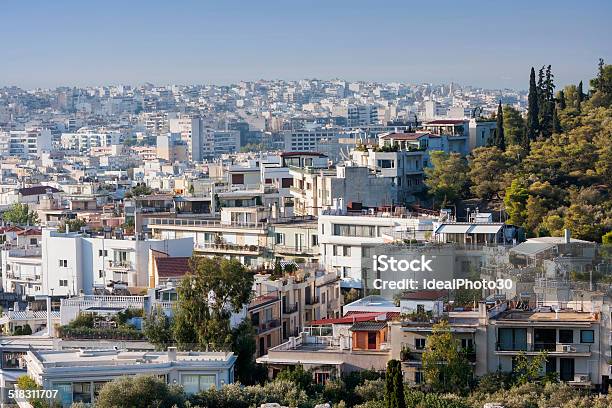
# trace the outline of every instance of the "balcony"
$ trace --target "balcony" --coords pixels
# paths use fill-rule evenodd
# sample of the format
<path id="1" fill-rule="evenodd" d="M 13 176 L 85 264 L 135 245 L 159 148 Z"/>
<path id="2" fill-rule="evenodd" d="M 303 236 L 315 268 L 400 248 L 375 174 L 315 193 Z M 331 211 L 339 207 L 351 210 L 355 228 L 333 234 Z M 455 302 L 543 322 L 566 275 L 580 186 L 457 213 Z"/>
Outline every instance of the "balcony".
<path id="1" fill-rule="evenodd" d="M 521 352 L 528 354 L 536 354 L 542 352 L 546 352 L 549 354 L 570 354 L 590 356 L 591 354 L 591 344 L 577 343 L 568 344 L 554 343 L 516 343 L 505 345 L 500 344 L 502 343 L 496 343 L 496 354 L 517 354 Z"/>
<path id="2" fill-rule="evenodd" d="M 108 263 L 108 267 L 112 270 L 124 270 L 122 271 L 134 270 L 133 263 L 129 261 L 123 260 L 109 260 Z"/>
<path id="3" fill-rule="evenodd" d="M 283 308 L 283 314 L 285 315 L 289 315 L 297 312 L 299 308 L 298 305 L 297 301 L 296 303 L 289 305 L 284 305 Z"/>
<path id="4" fill-rule="evenodd" d="M 247 255 L 258 255 L 263 254 L 264 248 L 256 245 L 239 245 L 223 243 L 205 243 L 201 244 L 196 244 L 194 247 L 195 251 L 214 254 L 224 255 L 224 254 Z"/>
<path id="5" fill-rule="evenodd" d="M 312 306 L 317 304 L 321 301 L 320 300 L 319 296 L 313 296 L 311 297 L 307 297 L 305 303 L 308 306 Z"/>
<path id="6" fill-rule="evenodd" d="M 316 255 L 315 250 L 311 247 L 300 247 L 284 245 L 275 245 L 274 250 L 280 254 L 293 255 L 305 255 L 312 256 Z"/>
<path id="7" fill-rule="evenodd" d="M 262 323 L 258 324 L 260 325 L 255 325 L 255 330 L 257 334 L 262 334 L 269 331 L 280 327 L 280 323 L 279 320 L 274 319 L 276 320 L 272 320 Z"/>

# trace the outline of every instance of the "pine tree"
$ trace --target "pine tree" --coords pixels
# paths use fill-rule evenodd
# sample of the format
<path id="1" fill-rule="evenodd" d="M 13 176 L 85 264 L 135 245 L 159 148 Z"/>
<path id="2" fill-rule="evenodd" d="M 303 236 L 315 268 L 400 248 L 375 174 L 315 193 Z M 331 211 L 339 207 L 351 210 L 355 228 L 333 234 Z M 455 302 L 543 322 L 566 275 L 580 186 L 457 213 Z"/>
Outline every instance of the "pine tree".
<path id="1" fill-rule="evenodd" d="M 539 133 L 539 100 L 535 76 L 535 70 L 532 66 L 530 76 L 530 81 L 528 99 L 528 109 L 527 128 L 527 132 L 522 144 L 527 152 L 529 149 L 529 142 L 536 139 Z"/>
<path id="2" fill-rule="evenodd" d="M 495 144 L 500 150 L 505 151 L 506 148 L 504 131 L 503 112 L 502 104 L 500 99 L 497 112 L 496 121 L 496 125 Z"/>

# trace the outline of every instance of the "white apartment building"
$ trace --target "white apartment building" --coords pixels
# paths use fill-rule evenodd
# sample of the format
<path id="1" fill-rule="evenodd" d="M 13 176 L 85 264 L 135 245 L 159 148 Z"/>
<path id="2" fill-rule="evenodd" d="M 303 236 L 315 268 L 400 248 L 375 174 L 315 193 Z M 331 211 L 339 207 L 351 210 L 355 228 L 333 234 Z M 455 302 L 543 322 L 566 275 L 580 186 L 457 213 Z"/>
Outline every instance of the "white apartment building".
<path id="1" fill-rule="evenodd" d="M 75 133 L 62 133 L 60 140 L 61 140 L 62 149 L 75 150 L 82 154 L 89 154 L 92 147 L 106 147 L 122 143 L 122 136 L 120 132 L 116 131 L 100 132 L 96 132 L 88 128 L 81 128 Z"/>
<path id="2" fill-rule="evenodd" d="M 50 129 L 29 129 L 25 130 L 18 130 L 7 132 L 0 132 L 0 155 L 20 157 L 22 158 L 31 157 L 41 157 L 43 152 L 49 152 L 52 148 L 52 137 Z"/>
<path id="3" fill-rule="evenodd" d="M 223 385 L 234 383 L 234 365 L 237 358 L 232 352 L 179 352 L 174 348 L 169 348 L 167 352 L 141 352 L 110 350 L 40 350 L 28 351 L 24 359 L 27 366 L 27 375 L 34 379 L 45 390 L 58 390 L 58 399 L 63 407 L 69 407 L 74 402 L 92 403 L 103 385 L 121 376 L 150 375 L 161 377 L 169 384 L 180 384 L 188 395 L 213 388 L 220 389 Z"/>
<path id="4" fill-rule="evenodd" d="M 338 272 L 342 280 L 342 287 L 363 288 L 362 273 L 364 258 L 370 263 L 370 249 L 386 242 L 392 242 L 397 234 L 401 234 L 407 237 L 422 240 L 427 232 L 431 232 L 433 227 L 433 219 L 426 218 L 408 217 L 404 215 L 395 216 L 390 213 L 379 213 L 355 215 L 348 215 L 344 208 L 324 210 L 318 219 L 318 235 L 320 254 L 320 264 L 328 270 L 333 270 Z"/>
<path id="5" fill-rule="evenodd" d="M 137 240 L 132 237 L 123 238 L 119 236 L 92 236 L 81 233 L 65 233 L 52 229 L 44 229 L 42 243 L 42 294 L 52 294 L 62 296 L 73 296 L 81 293 L 92 294 L 95 287 L 105 288 L 110 282 L 121 282 L 132 288 L 148 288 L 148 273 L 149 249 L 161 251 L 173 256 L 191 256 L 194 248 L 193 238 Z"/>
<path id="6" fill-rule="evenodd" d="M 40 245 L 23 247 L 19 248 L 2 249 L 1 254 L 2 276 L 2 287 L 5 292 L 12 292 L 21 295 L 34 296 L 42 293 L 42 253 Z"/>
<path id="7" fill-rule="evenodd" d="M 338 138 L 339 140 L 341 128 L 331 128 L 318 127 L 314 128 L 288 131 L 283 131 L 284 143 L 284 152 L 320 152 L 321 148 L 321 145 L 332 143 L 338 143 Z"/>
<path id="8" fill-rule="evenodd" d="M 215 157 L 225 154 L 237 153 L 241 146 L 240 143 L 240 132 L 236 130 L 220 130 L 205 128 L 203 134 L 203 149 L 202 156 Z"/>
<path id="9" fill-rule="evenodd" d="M 212 146 L 208 145 L 204 146 L 203 135 L 203 121 L 201 117 L 179 116 L 179 117 L 167 119 L 170 133 L 176 133 L 180 134 L 180 139 L 186 143 L 189 157 L 192 161 L 201 161 L 203 149 L 208 151 L 212 149 Z"/>

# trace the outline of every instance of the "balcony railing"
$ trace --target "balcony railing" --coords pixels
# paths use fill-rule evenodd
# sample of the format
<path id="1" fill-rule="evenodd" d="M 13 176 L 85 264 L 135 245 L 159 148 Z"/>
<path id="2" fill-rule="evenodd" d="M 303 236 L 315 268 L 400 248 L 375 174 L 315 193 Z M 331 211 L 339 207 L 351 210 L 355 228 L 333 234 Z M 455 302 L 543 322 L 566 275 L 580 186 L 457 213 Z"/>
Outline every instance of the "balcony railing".
<path id="1" fill-rule="evenodd" d="M 129 261 L 123 260 L 109 260 L 108 263 L 110 268 L 113 269 L 119 269 L 130 270 L 134 269 L 133 267 L 133 263 Z"/>
<path id="2" fill-rule="evenodd" d="M 255 330 L 257 334 L 260 334 L 276 328 L 280 327 L 280 323 L 279 320 L 272 320 L 265 322 L 255 326 Z"/>
<path id="3" fill-rule="evenodd" d="M 183 218 L 150 218 L 146 224 L 151 228 L 167 226 L 192 227 L 203 227 L 226 228 L 230 228 L 234 227 L 241 228 L 260 229 L 265 228 L 266 224 L 262 222 L 237 222 L 223 223 L 219 220 L 207 220 Z"/>
<path id="4" fill-rule="evenodd" d="M 319 296 L 313 296 L 309 298 L 306 298 L 306 305 L 313 305 L 318 304 L 320 300 Z"/>
<path id="5" fill-rule="evenodd" d="M 298 304 L 296 301 L 296 303 L 289 305 L 285 305 L 283 308 L 283 314 L 287 315 L 290 314 L 294 313 L 298 311 Z"/>
<path id="6" fill-rule="evenodd" d="M 577 343 L 566 344 L 558 343 L 514 343 L 505 345 L 498 342 L 496 345 L 496 351 L 521 352 L 519 351 L 530 352 L 539 352 L 562 353 L 591 353 L 591 344 Z"/>

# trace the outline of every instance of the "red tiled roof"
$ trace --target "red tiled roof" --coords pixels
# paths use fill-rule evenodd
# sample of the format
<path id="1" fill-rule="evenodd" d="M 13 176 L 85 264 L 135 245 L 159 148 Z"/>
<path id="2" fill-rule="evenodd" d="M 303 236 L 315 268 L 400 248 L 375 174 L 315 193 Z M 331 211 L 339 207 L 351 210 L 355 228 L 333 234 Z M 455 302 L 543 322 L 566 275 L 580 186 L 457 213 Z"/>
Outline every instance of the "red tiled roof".
<path id="1" fill-rule="evenodd" d="M 157 273 L 160 278 L 165 277 L 163 278 L 181 277 L 189 272 L 189 257 L 159 257 L 154 259 L 157 265 Z"/>
<path id="2" fill-rule="evenodd" d="M 34 228 L 29 228 L 29 229 L 18 231 L 17 230 L 16 235 L 25 236 L 38 236 L 42 235 L 42 231 L 40 229 Z"/>
<path id="3" fill-rule="evenodd" d="M 375 321 L 377 317 L 384 315 L 386 320 L 390 320 L 394 318 L 399 317 L 399 312 L 381 312 L 383 313 L 375 312 L 348 312 L 344 317 L 338 318 L 334 318 L 314 320 L 307 324 L 315 326 L 319 325 L 342 324 L 350 324 L 358 322 Z"/>

